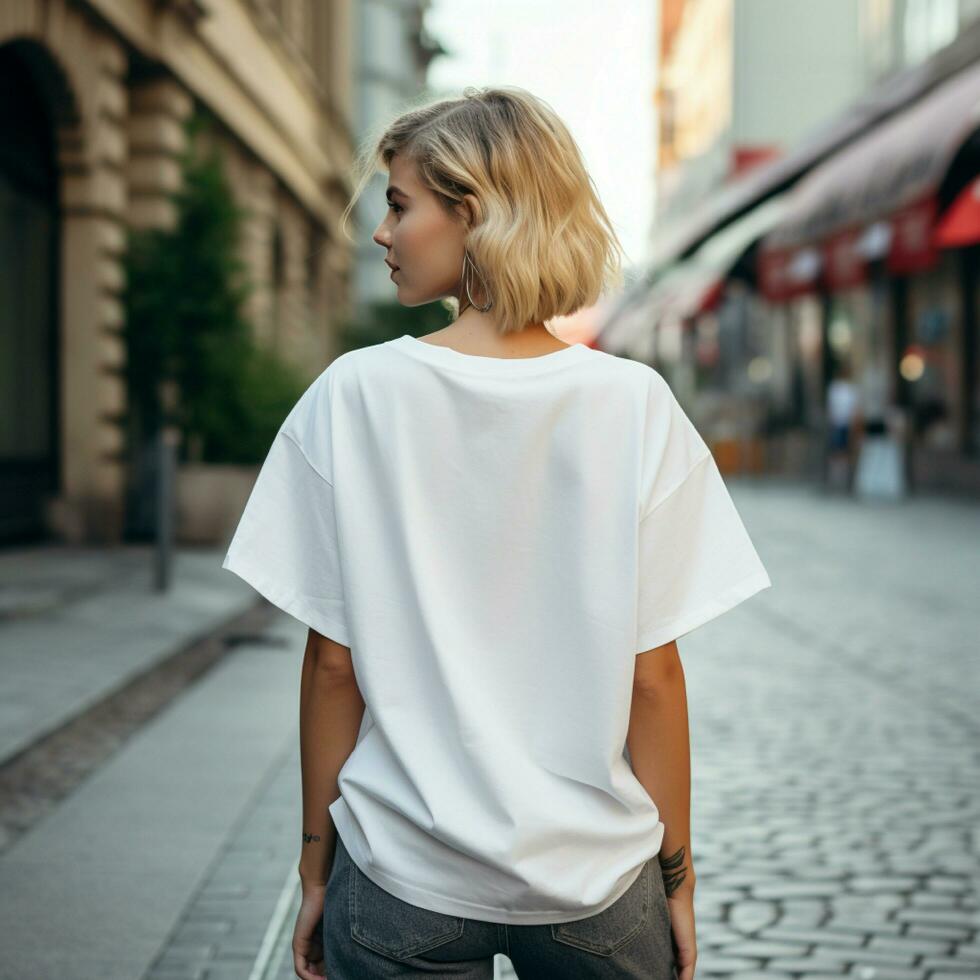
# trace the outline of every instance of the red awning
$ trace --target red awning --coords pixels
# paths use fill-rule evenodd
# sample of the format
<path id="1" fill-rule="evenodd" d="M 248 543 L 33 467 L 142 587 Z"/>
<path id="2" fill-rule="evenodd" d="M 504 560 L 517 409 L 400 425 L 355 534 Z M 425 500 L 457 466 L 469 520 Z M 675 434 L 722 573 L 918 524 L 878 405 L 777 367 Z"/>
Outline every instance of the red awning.
<path id="1" fill-rule="evenodd" d="M 936 228 L 933 240 L 937 248 L 958 247 L 980 242 L 980 176 L 971 182 L 959 195 L 950 207 Z"/>
<path id="2" fill-rule="evenodd" d="M 831 290 L 856 284 L 862 278 L 869 253 L 862 245 L 870 229 L 887 221 L 887 265 L 892 272 L 901 273 L 928 267 L 937 259 L 932 231 L 936 205 L 935 195 L 956 153 L 980 124 L 980 63 L 971 64 L 807 174 L 790 193 L 786 217 L 760 244 L 760 265 L 776 263 L 805 246 L 820 247 L 825 257 L 822 284 Z"/>
<path id="3" fill-rule="evenodd" d="M 623 304 L 610 315 L 604 327 L 602 337 L 604 349 L 615 352 L 626 351 L 632 357 L 643 359 L 652 355 L 655 334 L 661 325 L 675 322 L 688 323 L 702 313 L 717 310 L 724 296 L 726 284 L 741 260 L 765 232 L 772 228 L 783 212 L 785 195 L 775 195 L 755 209 L 714 234 L 686 259 L 664 270 L 656 280 L 636 292 L 635 301 Z"/>
<path id="4" fill-rule="evenodd" d="M 888 270 L 895 274 L 911 273 L 932 267 L 939 257 L 934 242 L 936 198 L 930 195 L 917 204 L 897 212 L 890 219 L 893 235 L 887 261 Z"/>
<path id="5" fill-rule="evenodd" d="M 723 292 L 726 272 L 712 269 L 702 269 L 695 266 L 685 270 L 685 273 L 675 285 L 666 301 L 662 313 L 663 317 L 672 317 L 682 320 L 687 320 L 717 308 Z"/>
<path id="6" fill-rule="evenodd" d="M 770 249 L 760 252 L 757 261 L 757 279 L 761 293 L 772 302 L 782 302 L 817 291 L 820 280 L 820 276 L 825 259 L 819 250 L 808 247 L 794 249 Z"/>
<path id="7" fill-rule="evenodd" d="M 964 69 L 811 171 L 791 192 L 787 214 L 766 240 L 774 245 L 786 246 L 814 243 L 848 227 L 864 224 L 919 202 L 936 191 L 958 149 L 980 125 L 980 62 Z"/>
<path id="8" fill-rule="evenodd" d="M 824 267 L 824 281 L 831 290 L 852 288 L 863 284 L 867 277 L 867 264 L 865 256 L 860 249 L 865 233 L 863 228 L 846 230 L 830 237 L 823 245 Z"/>

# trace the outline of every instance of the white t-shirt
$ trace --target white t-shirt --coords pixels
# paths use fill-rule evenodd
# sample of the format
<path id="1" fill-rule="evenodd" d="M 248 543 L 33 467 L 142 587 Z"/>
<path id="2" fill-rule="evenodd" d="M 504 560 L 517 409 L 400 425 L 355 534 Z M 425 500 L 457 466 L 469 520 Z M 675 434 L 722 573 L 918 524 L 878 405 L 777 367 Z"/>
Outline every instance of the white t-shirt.
<path id="1" fill-rule="evenodd" d="M 707 447 L 656 369 L 579 343 L 542 356 L 511 359 L 466 354 L 407 336 L 342 354 L 313 382 L 284 421 L 258 477 L 223 564 L 304 624 L 348 647 L 366 708 L 355 747 L 339 773 L 340 794 L 328 810 L 356 866 L 380 887 L 414 905 L 456 916 L 519 925 L 572 921 L 602 911 L 622 895 L 661 846 L 664 829 L 655 803 L 633 774 L 626 745 L 636 655 L 680 637 L 771 584 Z"/>
<path id="2" fill-rule="evenodd" d="M 833 425 L 846 425 L 850 424 L 859 406 L 859 390 L 855 384 L 846 379 L 836 378 L 829 385 L 827 391 L 827 409 L 830 420 Z"/>

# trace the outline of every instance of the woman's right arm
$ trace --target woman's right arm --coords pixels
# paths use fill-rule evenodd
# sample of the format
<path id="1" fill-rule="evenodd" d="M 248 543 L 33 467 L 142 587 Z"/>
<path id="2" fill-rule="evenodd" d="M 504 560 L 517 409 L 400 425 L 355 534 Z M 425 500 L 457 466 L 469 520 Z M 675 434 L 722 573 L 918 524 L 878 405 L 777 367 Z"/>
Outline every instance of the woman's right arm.
<path id="1" fill-rule="evenodd" d="M 690 750 L 685 679 L 675 640 L 636 656 L 632 701 L 627 741 L 633 772 L 656 805 L 665 828 L 659 859 L 669 906 L 676 951 L 678 980 L 692 980 L 696 958 L 696 944 L 693 905 L 695 875 L 690 855 Z"/>

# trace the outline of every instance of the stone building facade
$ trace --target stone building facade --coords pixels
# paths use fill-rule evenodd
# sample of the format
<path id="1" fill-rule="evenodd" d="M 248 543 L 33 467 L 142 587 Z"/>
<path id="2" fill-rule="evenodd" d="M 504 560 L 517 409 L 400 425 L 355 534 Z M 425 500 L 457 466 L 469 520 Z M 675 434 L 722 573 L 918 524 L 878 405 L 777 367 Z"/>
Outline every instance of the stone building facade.
<path id="1" fill-rule="evenodd" d="M 0 109 L 0 494 L 0 542 L 28 541 L 48 537 L 70 542 L 118 542 L 124 525 L 126 465 L 122 424 L 126 411 L 123 262 L 127 228 L 167 227 L 175 220 L 169 195 L 179 187 L 185 121 L 198 104 L 216 121 L 208 136 L 220 150 L 237 202 L 249 212 L 241 252 L 255 285 L 248 311 L 260 338 L 313 377 L 336 354 L 333 328 L 348 309 L 352 245 L 339 229 L 339 217 L 351 193 L 354 0 L 5 0 L 0 5 L 0 83 L 9 97 Z"/>

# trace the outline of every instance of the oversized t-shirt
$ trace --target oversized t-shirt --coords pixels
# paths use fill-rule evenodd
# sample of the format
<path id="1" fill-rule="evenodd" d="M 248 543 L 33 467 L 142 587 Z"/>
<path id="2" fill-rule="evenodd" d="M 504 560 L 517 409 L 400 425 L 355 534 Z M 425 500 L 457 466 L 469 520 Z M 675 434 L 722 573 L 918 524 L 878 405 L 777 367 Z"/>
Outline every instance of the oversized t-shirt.
<path id="1" fill-rule="evenodd" d="M 348 647 L 365 708 L 355 747 L 339 772 L 340 796 L 328 807 L 336 829 L 360 871 L 389 893 L 423 908 L 462 917 L 519 925 L 572 921 L 603 911 L 626 891 L 661 845 L 664 830 L 658 807 L 633 773 L 626 744 L 636 655 L 680 637 L 771 584 L 705 443 L 655 368 L 580 344 L 529 359 L 471 355 L 406 335 L 340 355 L 307 388 L 282 425 L 257 478 L 223 564 L 300 622 Z"/>

